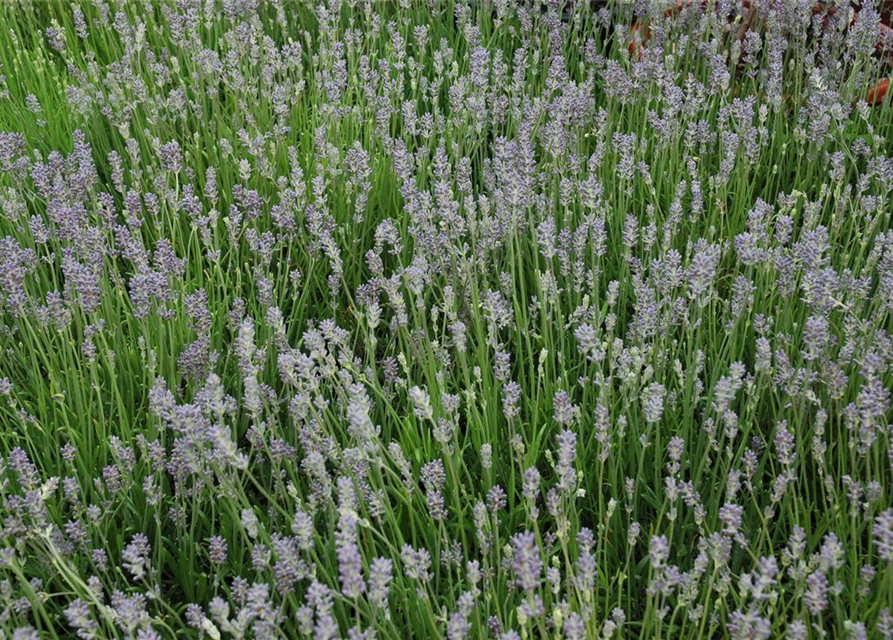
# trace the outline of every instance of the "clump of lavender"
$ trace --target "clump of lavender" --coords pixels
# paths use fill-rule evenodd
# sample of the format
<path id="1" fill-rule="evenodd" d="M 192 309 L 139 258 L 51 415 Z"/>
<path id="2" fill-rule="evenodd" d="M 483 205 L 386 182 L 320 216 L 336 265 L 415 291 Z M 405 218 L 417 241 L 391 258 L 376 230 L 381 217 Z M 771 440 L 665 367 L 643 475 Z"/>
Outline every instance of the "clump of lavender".
<path id="1" fill-rule="evenodd" d="M 0 3 L 0 106 L 0 637 L 31 638 L 494 638 L 893 638 L 893 476 L 890 416 L 893 379 L 893 254 L 889 4 L 753 2 L 481 2 L 201 2 L 111 3 L 99 1 L 28 9 Z"/>

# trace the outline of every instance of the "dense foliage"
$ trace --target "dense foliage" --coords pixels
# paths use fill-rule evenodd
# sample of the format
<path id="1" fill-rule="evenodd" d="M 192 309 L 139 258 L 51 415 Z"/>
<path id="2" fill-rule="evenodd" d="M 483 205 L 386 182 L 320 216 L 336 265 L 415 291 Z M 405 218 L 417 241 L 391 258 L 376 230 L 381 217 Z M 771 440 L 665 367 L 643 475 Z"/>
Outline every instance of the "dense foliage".
<path id="1" fill-rule="evenodd" d="M 893 638 L 893 430 L 890 406 L 893 359 L 893 232 L 891 226 L 893 105 L 885 95 L 893 50 L 880 5 L 784 0 L 665 2 L 274 0 L 0 2 L 0 614 L 0 638 L 235 638 L 747 639 Z"/>

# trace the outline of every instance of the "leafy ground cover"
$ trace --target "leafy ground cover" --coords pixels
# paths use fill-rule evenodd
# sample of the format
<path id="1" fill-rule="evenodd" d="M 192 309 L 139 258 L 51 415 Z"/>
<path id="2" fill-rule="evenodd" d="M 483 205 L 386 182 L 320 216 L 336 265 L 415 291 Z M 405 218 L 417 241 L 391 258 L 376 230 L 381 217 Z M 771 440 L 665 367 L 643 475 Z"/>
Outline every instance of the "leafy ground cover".
<path id="1" fill-rule="evenodd" d="M 106 639 L 241 638 L 744 639 L 893 638 L 893 502 L 890 391 L 893 374 L 893 233 L 891 227 L 893 105 L 886 91 L 893 47 L 884 6 L 787 0 L 605 3 L 478 1 L 97 0 L 0 4 L 0 637 Z"/>

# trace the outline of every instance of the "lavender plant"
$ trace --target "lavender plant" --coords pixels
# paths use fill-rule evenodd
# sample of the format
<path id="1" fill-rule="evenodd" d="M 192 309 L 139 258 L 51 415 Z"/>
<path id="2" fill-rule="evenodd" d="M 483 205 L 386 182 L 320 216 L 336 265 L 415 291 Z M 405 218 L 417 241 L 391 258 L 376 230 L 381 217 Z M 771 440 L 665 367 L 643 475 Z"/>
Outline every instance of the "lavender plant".
<path id="1" fill-rule="evenodd" d="M 885 93 L 893 59 L 886 3 L 793 1 L 345 0 L 95 0 L 0 4 L 0 638 L 159 639 L 382 638 L 743 639 L 893 638 L 893 230 L 891 224 L 893 106 Z"/>

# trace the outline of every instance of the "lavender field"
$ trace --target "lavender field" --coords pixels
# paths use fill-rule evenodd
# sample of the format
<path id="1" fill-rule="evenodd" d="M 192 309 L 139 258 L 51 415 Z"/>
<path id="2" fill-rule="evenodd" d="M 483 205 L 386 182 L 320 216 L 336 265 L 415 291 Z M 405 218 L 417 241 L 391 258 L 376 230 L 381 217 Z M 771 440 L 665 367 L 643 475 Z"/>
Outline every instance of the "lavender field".
<path id="1" fill-rule="evenodd" d="M 0 6 L 0 640 L 487 639 L 498 640 L 893 639 L 893 98 L 886 92 L 893 65 L 889 2 L 790 0 L 97 0 L 19 1 Z"/>

